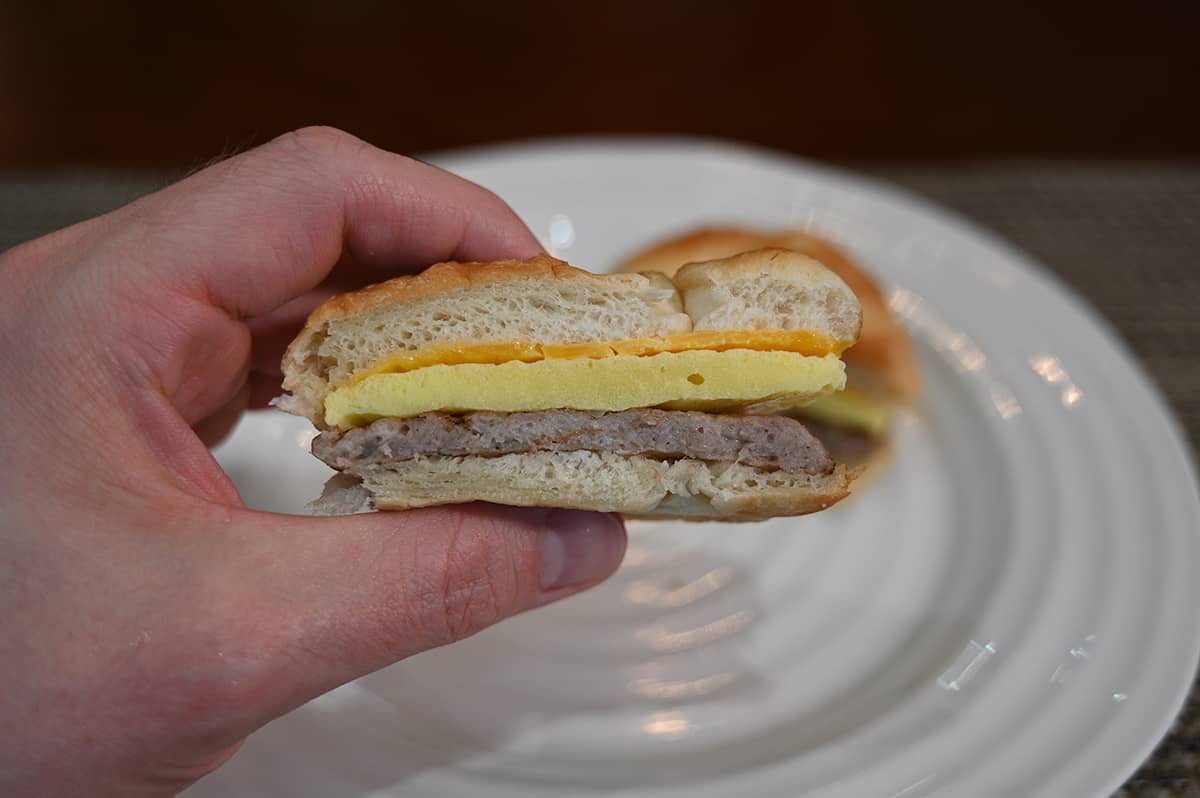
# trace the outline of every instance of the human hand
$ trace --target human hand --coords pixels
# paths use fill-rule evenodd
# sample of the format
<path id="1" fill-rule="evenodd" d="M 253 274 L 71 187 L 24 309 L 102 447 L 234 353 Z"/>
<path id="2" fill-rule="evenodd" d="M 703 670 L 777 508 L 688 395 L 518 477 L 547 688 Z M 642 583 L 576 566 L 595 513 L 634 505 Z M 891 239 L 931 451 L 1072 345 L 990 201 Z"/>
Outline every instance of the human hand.
<path id="1" fill-rule="evenodd" d="M 157 194 L 0 255 L 0 396 L 9 466 L 0 478 L 0 738 L 0 795 L 168 796 L 223 763 L 253 730 L 324 691 L 422 650 L 457 640 L 515 613 L 565 597 L 606 577 L 621 561 L 625 537 L 619 520 L 607 515 L 477 505 L 335 518 L 281 516 L 248 510 L 203 441 L 219 439 L 246 406 L 260 406 L 279 391 L 278 357 L 308 311 L 324 296 L 400 270 L 451 258 L 483 260 L 531 257 L 540 247 L 514 214 L 494 194 L 432 167 L 379 150 L 338 131 L 307 128 L 215 165 Z"/>

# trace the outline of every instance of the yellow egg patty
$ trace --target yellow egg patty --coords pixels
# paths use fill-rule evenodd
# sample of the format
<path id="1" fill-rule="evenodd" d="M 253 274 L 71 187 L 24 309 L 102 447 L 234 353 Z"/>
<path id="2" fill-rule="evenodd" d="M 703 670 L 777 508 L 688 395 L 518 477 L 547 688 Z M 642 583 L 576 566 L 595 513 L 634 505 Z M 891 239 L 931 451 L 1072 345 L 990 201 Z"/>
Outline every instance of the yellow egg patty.
<path id="1" fill-rule="evenodd" d="M 650 356 L 620 355 L 598 358 L 549 359 L 532 362 L 513 361 L 491 364 L 432 365 L 397 373 L 375 373 L 330 392 L 325 399 L 325 422 L 330 427 L 343 429 L 363 425 L 381 417 L 408 417 L 434 411 L 457 412 L 488 410 L 514 412 L 567 408 L 583 410 L 616 411 L 646 407 L 724 411 L 766 400 L 786 400 L 801 404 L 845 386 L 844 363 L 835 355 L 814 356 L 790 352 L 734 349 L 725 351 L 697 350 L 664 353 Z"/>

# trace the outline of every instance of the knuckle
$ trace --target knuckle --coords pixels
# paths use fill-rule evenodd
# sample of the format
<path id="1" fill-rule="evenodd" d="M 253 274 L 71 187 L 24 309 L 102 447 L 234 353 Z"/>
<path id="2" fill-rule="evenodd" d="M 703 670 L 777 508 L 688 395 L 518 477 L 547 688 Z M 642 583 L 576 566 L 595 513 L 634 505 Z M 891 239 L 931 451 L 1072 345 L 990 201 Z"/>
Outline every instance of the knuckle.
<path id="1" fill-rule="evenodd" d="M 308 126 L 283 134 L 271 142 L 270 146 L 293 157 L 324 159 L 337 156 L 348 149 L 360 147 L 364 144 L 360 139 L 340 129 L 329 126 Z"/>
<path id="2" fill-rule="evenodd" d="M 362 169 L 362 162 L 373 148 L 366 142 L 340 129 L 326 126 L 314 126 L 301 128 L 282 134 L 259 148 L 225 162 L 221 165 L 230 174 L 238 174 L 249 184 L 256 187 L 264 185 L 310 188 L 331 181 L 341 184 L 346 182 Z"/>

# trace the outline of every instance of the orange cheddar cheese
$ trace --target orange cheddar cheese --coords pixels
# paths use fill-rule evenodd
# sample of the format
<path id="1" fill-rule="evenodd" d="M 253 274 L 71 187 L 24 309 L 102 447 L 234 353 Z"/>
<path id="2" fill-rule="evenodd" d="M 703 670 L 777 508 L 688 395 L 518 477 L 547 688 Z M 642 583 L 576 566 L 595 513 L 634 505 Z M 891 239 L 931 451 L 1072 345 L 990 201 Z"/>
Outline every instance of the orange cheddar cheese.
<path id="1" fill-rule="evenodd" d="M 513 361 L 534 362 L 553 359 L 602 358 L 619 355 L 651 356 L 662 353 L 701 350 L 724 351 L 739 349 L 792 352 L 811 356 L 840 355 L 852 342 L 836 341 L 816 332 L 805 330 L 737 330 L 733 331 L 697 331 L 659 338 L 640 338 L 601 342 L 546 344 L 519 341 L 439 346 L 395 354 L 354 375 L 351 384 L 376 374 L 401 373 L 432 365 L 497 364 Z"/>

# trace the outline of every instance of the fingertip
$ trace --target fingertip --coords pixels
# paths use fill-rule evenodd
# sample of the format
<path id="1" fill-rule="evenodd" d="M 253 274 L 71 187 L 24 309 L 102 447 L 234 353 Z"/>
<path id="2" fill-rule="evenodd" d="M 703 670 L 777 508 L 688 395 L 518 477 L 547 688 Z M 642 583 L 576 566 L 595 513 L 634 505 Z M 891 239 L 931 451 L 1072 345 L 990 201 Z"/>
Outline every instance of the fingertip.
<path id="1" fill-rule="evenodd" d="M 529 259 L 544 254 L 545 250 L 531 232 L 526 228 L 513 235 L 505 247 L 511 253 L 510 257 L 514 259 Z"/>
<path id="2" fill-rule="evenodd" d="M 626 547 L 626 532 L 622 521 L 614 514 L 558 509 L 547 513 L 538 541 L 540 586 L 545 593 L 564 588 L 580 587 L 597 583 L 611 575 L 621 563 Z"/>

